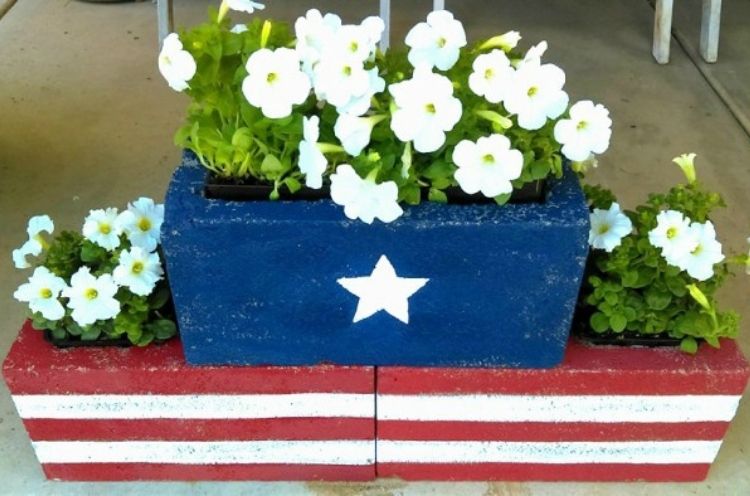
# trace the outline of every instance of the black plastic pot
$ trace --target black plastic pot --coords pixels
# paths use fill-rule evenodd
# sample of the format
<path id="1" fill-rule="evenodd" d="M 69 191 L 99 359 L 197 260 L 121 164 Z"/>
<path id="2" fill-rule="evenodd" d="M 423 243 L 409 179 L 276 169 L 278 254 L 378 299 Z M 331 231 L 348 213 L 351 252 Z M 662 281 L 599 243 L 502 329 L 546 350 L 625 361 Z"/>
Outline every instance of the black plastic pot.
<path id="1" fill-rule="evenodd" d="M 227 182 L 208 174 L 204 186 L 204 194 L 206 198 L 233 201 L 267 201 L 274 188 L 268 184 L 242 184 Z M 540 203 L 544 201 L 546 190 L 546 180 L 541 180 L 525 184 L 522 188 L 513 190 L 509 203 Z M 280 199 L 287 200 L 315 201 L 330 198 L 330 189 L 327 185 L 319 189 L 304 187 L 292 195 L 286 188 L 279 191 Z M 479 193 L 471 195 L 464 192 L 459 187 L 451 187 L 444 190 L 450 204 L 484 204 L 493 203 L 494 199 L 486 197 Z M 422 192 L 422 199 L 427 201 L 429 189 L 425 188 Z"/>
<path id="2" fill-rule="evenodd" d="M 626 332 L 620 333 L 609 332 L 601 333 L 597 333 L 589 329 L 585 331 L 576 333 L 576 337 L 580 340 L 595 345 L 621 346 L 660 347 L 680 347 L 681 339 L 671 337 L 667 333 L 663 333 L 651 335 L 634 335 Z"/>
<path id="3" fill-rule="evenodd" d="M 57 347 L 63 349 L 69 348 L 90 347 L 129 347 L 133 345 L 126 336 L 123 336 L 116 338 L 89 340 L 81 340 L 80 338 L 72 339 L 73 338 L 58 339 L 53 336 L 51 331 L 45 329 L 44 334 L 44 339 Z"/>

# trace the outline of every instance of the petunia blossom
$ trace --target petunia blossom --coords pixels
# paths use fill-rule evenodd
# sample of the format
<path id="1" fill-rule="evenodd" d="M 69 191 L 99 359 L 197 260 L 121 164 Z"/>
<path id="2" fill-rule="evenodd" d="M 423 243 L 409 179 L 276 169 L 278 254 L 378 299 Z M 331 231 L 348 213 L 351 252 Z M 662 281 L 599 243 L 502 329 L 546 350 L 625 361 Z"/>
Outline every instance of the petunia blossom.
<path id="1" fill-rule="evenodd" d="M 469 87 L 476 94 L 484 97 L 489 103 L 500 103 L 504 98 L 505 93 L 514 75 L 514 70 L 511 66 L 510 61 L 506 55 L 502 50 L 493 50 L 489 53 L 481 54 L 473 62 L 473 71 L 469 77 Z"/>
<path id="2" fill-rule="evenodd" d="M 99 320 L 106 320 L 116 317 L 120 311 L 120 302 L 115 298 L 118 288 L 110 274 L 105 274 L 98 277 L 92 275 L 89 267 L 81 267 L 71 278 L 70 286 L 62 290 L 62 296 L 68 299 L 68 307 L 72 309 L 71 316 L 75 322 L 81 326 L 91 325 Z"/>
<path id="3" fill-rule="evenodd" d="M 115 208 L 101 209 L 91 210 L 84 222 L 82 233 L 86 239 L 101 247 L 111 251 L 118 247 L 121 243 L 120 238 L 123 229 L 120 221 L 118 221 L 118 210 Z"/>
<path id="4" fill-rule="evenodd" d="M 429 153 L 438 150 L 445 142 L 446 135 L 460 120 L 462 112 L 462 105 L 460 100 L 453 96 L 453 84 L 447 77 L 433 73 L 427 65 L 421 65 L 415 69 L 412 79 L 391 85 L 388 89 L 394 98 L 395 108 L 392 113 L 391 128 L 401 141 L 414 141 L 415 150 L 422 153 Z"/>
<path id="5" fill-rule="evenodd" d="M 311 188 L 318 189 L 322 187 L 322 176 L 327 167 L 327 159 L 317 145 L 319 137 L 319 116 L 313 116 L 311 117 L 303 117 L 303 139 L 299 145 L 299 167 L 301 172 L 305 175 L 306 181 L 306 185 Z"/>
<path id="6" fill-rule="evenodd" d="M 331 176 L 331 198 L 333 202 L 344 207 L 344 214 L 350 219 L 358 219 L 368 224 L 372 223 L 376 218 L 386 223 L 392 222 L 402 215 L 403 211 L 398 204 L 398 187 L 394 181 L 388 181 L 378 184 L 371 178 L 362 179 L 349 164 L 341 164 Z"/>
<path id="7" fill-rule="evenodd" d="M 159 71 L 172 89 L 180 92 L 190 87 L 188 83 L 194 76 L 197 70 L 197 65 L 195 60 L 189 52 L 183 49 L 183 45 L 177 33 L 170 33 L 163 41 L 162 48 L 158 57 L 158 63 Z"/>
<path id="8" fill-rule="evenodd" d="M 605 250 L 607 252 L 611 252 L 621 244 L 623 238 L 631 233 L 633 228 L 632 222 L 629 217 L 622 212 L 618 203 L 613 201 L 609 209 L 593 209 L 590 215 L 590 221 L 589 244 L 592 248 Z"/>
<path id="9" fill-rule="evenodd" d="M 513 189 L 512 181 L 520 177 L 523 167 L 523 156 L 520 151 L 511 148 L 510 139 L 497 133 L 486 137 L 481 137 L 475 142 L 463 140 L 457 144 L 453 152 L 453 161 L 458 168 L 453 175 L 463 191 L 469 194 L 474 194 L 480 192 L 487 197 L 495 197 L 499 195 L 511 193 Z"/>
<path id="10" fill-rule="evenodd" d="M 310 79 L 300 68 L 300 60 L 298 55 L 294 50 L 287 48 L 278 48 L 274 50 L 263 48 L 253 53 L 249 58 L 246 64 L 247 76 L 242 83 L 242 91 L 249 104 L 259 108 L 265 117 L 277 119 L 285 117 L 291 114 L 293 105 L 303 104 L 309 95 L 311 87 Z"/>
<path id="11" fill-rule="evenodd" d="M 27 259 L 28 256 L 39 256 L 42 252 L 47 244 L 42 233 L 52 234 L 54 231 L 54 224 L 50 217 L 46 215 L 40 215 L 30 218 L 27 224 L 27 230 L 28 240 L 19 248 L 13 250 L 12 257 L 14 265 L 17 269 L 23 269 L 31 267 Z"/>
<path id="12" fill-rule="evenodd" d="M 34 272 L 27 282 L 21 285 L 14 293 L 14 298 L 22 302 L 28 302 L 31 311 L 40 314 L 46 319 L 52 321 L 57 321 L 64 317 L 65 313 L 65 309 L 59 299 L 60 294 L 66 286 L 65 281 L 61 278 L 57 276 L 44 266 L 36 267 Z"/>
<path id="13" fill-rule="evenodd" d="M 587 99 L 576 103 L 570 109 L 568 119 L 562 119 L 556 123 L 554 130 L 554 137 L 562 145 L 562 152 L 569 160 L 578 162 L 586 160 L 593 154 L 601 154 L 607 150 L 610 142 L 612 121 L 609 115 L 609 111 L 601 104 L 595 104 Z"/>
<path id="14" fill-rule="evenodd" d="M 683 252 L 680 257 L 675 257 L 672 264 L 687 272 L 691 277 L 701 281 L 709 280 L 714 274 L 714 265 L 724 260 L 721 243 L 716 238 L 715 228 L 710 220 L 704 223 L 693 222 L 689 229 L 692 236 L 696 241 L 695 247 L 688 252 Z"/>
<path id="15" fill-rule="evenodd" d="M 142 296 L 149 296 L 153 291 L 157 282 L 163 278 L 164 272 L 158 254 L 149 252 L 137 246 L 120 253 L 119 262 L 118 266 L 114 268 L 113 275 L 114 281 L 120 286 L 128 288 L 132 293 Z"/>
<path id="16" fill-rule="evenodd" d="M 684 214 L 675 210 L 661 211 L 657 216 L 657 226 L 648 233 L 649 242 L 654 246 L 661 249 L 662 255 L 670 264 L 677 265 L 677 261 L 697 247 L 698 241 L 694 235 L 694 231 L 690 230 L 690 219 L 684 216 Z"/>
<path id="17" fill-rule="evenodd" d="M 160 242 L 161 227 L 164 219 L 164 205 L 155 203 L 151 198 L 142 197 L 128 204 L 128 208 L 118 216 L 117 223 L 121 230 L 127 235 L 128 239 L 133 246 L 139 246 L 150 252 L 155 250 Z"/>
<path id="18" fill-rule="evenodd" d="M 408 60 L 415 68 L 421 65 L 427 65 L 430 69 L 434 67 L 444 72 L 454 66 L 459 57 L 461 48 L 467 45 L 467 41 L 465 31 L 461 22 L 455 19 L 452 13 L 445 10 L 431 12 L 427 17 L 426 22 L 417 23 L 407 34 L 405 42 L 410 48 L 408 55 Z"/>
<path id="19" fill-rule="evenodd" d="M 566 110 L 569 99 L 567 93 L 562 89 L 565 83 L 565 74 L 560 68 L 552 64 L 545 64 L 541 65 L 532 63 L 530 64 L 521 64 L 516 70 L 508 85 L 503 102 L 507 111 L 517 115 L 518 123 L 521 128 L 529 130 L 537 130 L 543 127 L 548 119 L 554 119 L 558 117 Z"/>

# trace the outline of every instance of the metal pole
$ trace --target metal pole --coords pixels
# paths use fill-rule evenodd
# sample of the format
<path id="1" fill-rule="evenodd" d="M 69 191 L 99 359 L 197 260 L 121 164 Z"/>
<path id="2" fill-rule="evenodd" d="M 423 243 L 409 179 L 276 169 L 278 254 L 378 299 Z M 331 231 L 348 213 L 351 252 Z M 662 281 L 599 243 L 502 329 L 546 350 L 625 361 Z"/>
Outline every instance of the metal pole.
<path id="1" fill-rule="evenodd" d="M 380 47 L 381 51 L 385 52 L 389 48 L 390 32 L 390 0 L 380 0 L 380 16 L 383 21 L 385 26 L 383 32 L 381 36 Z"/>
<path id="2" fill-rule="evenodd" d="M 160 47 L 165 37 L 173 31 L 173 9 L 172 0 L 157 0 L 157 14 L 158 36 L 159 45 Z"/>

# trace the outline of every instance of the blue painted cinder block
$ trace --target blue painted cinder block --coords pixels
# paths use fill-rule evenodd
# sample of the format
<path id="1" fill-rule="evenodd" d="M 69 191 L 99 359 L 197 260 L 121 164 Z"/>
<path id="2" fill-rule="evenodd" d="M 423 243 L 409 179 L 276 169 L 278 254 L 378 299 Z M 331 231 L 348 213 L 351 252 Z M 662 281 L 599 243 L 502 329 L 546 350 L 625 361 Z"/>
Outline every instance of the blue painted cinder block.
<path id="1" fill-rule="evenodd" d="M 578 181 L 570 171 L 550 186 L 547 200 L 544 204 L 482 205 L 448 205 L 428 203 L 406 208 L 403 216 L 391 224 L 367 224 L 346 219 L 341 208 L 327 200 L 312 202 L 232 202 L 206 199 L 201 192 L 205 172 L 189 152 L 175 172 L 167 193 L 163 243 L 186 359 L 189 364 L 306 365 L 320 364 L 548 368 L 561 362 L 587 254 L 588 212 Z M 360 299 L 337 280 L 370 275 L 382 255 L 388 258 L 399 277 L 430 279 L 408 298 L 408 325 L 384 310 L 353 323 Z"/>

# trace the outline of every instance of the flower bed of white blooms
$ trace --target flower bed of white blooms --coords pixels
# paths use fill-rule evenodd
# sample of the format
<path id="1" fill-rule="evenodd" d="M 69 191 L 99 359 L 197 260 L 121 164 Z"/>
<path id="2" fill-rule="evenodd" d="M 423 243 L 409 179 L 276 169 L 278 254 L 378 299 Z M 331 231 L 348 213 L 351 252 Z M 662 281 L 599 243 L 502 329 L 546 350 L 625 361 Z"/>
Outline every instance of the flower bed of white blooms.
<path id="1" fill-rule="evenodd" d="M 121 212 L 114 208 L 92 210 L 86 218 L 80 233 L 66 230 L 50 240 L 46 238 L 54 233 L 54 223 L 48 215 L 33 216 L 29 221 L 27 229 L 28 240 L 11 254 L 17 269 L 34 269 L 33 275 L 13 293 L 16 299 L 29 305 L 30 317 L 35 328 L 49 330 L 56 339 L 71 338 L 85 340 L 111 339 L 126 335 L 133 344 L 145 345 L 156 339 L 167 339 L 177 332 L 172 316 L 163 312 L 170 298 L 159 253 L 160 233 L 165 207 L 147 198 L 139 198 Z M 29 257 L 38 257 L 35 268 L 29 261 Z"/>
<path id="2" fill-rule="evenodd" d="M 264 5 L 246 0 L 224 1 L 206 24 L 166 37 L 159 58 L 159 69 L 172 89 L 186 92 L 192 100 L 185 125 L 177 132 L 176 143 L 195 152 L 205 167 L 220 178 L 236 182 L 259 182 L 273 185 L 272 199 L 278 198 L 281 187 L 294 193 L 304 185 L 318 189 L 330 183 L 331 197 L 351 220 L 391 222 L 403 214 L 402 204 L 419 204 L 426 189 L 430 201 L 446 202 L 446 188 L 457 186 L 469 194 L 480 194 L 504 204 L 514 189 L 530 182 L 562 174 L 563 156 L 575 164 L 591 162 L 609 147 L 612 125 L 607 108 L 585 99 L 570 106 L 563 69 L 542 60 L 548 45 L 544 41 L 521 53 L 518 48 L 520 33 L 513 31 L 469 45 L 463 25 L 447 10 L 433 12 L 407 32 L 405 48 L 377 49 L 385 25 L 379 17 L 368 17 L 359 24 L 345 24 L 337 15 L 312 9 L 294 23 L 293 32 L 283 23 L 257 20 L 232 26 L 226 16 L 230 10 L 251 14 Z"/>

